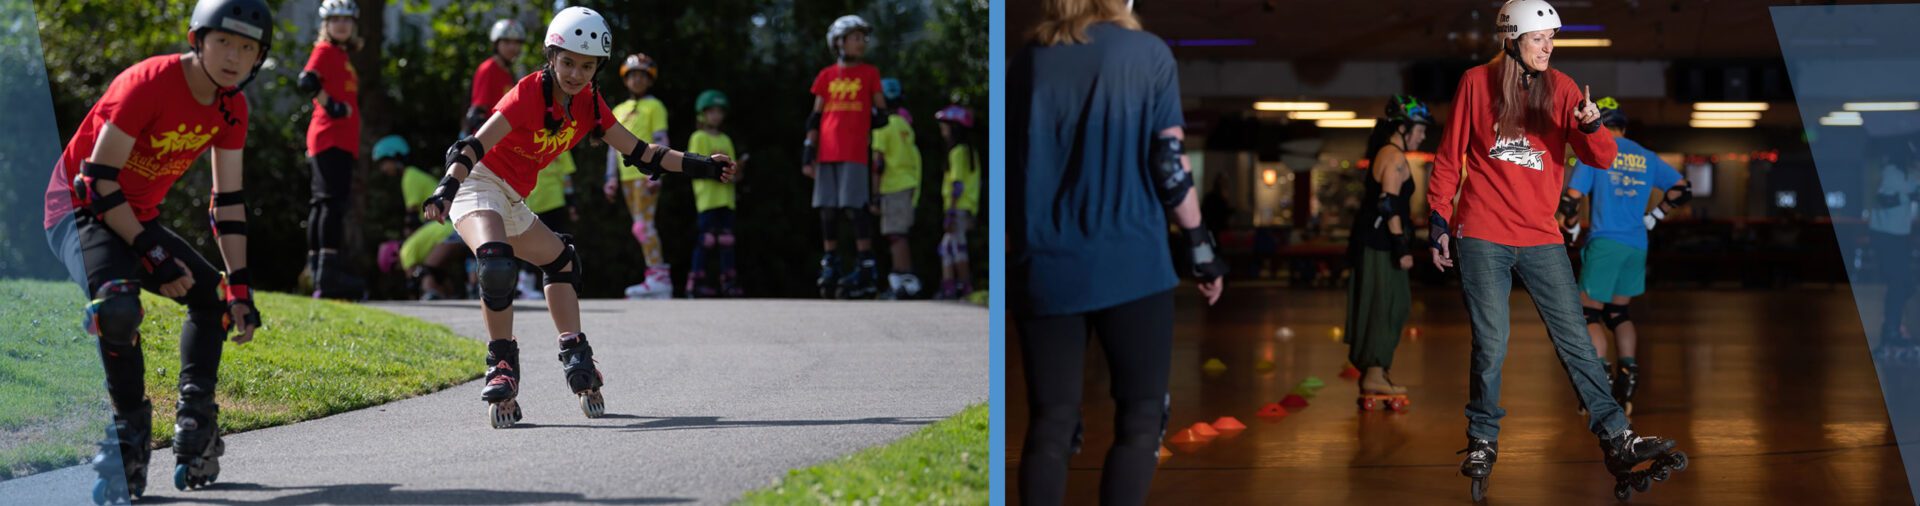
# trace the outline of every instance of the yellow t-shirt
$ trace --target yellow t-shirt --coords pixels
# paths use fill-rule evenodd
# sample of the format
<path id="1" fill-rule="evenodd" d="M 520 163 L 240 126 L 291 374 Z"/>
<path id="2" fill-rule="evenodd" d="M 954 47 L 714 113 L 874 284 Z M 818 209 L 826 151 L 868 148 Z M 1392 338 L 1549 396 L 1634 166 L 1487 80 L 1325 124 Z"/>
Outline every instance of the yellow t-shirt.
<path id="1" fill-rule="evenodd" d="M 733 184 L 711 179 L 696 179 L 692 181 L 696 200 L 697 211 L 701 212 L 721 208 L 734 209 L 736 201 L 735 188 Z M 706 155 L 722 154 L 732 157 L 736 155 L 733 144 L 729 136 L 723 133 L 711 134 L 704 130 L 698 130 L 692 134 L 687 147 L 687 152 Z"/>
<path id="2" fill-rule="evenodd" d="M 616 120 L 638 139 L 650 143 L 654 143 L 654 133 L 667 131 L 668 127 L 667 109 L 660 100 L 650 95 L 636 99 L 630 99 L 614 107 L 612 111 Z M 645 178 L 635 167 L 620 164 L 620 180 L 624 182 Z"/>
<path id="3" fill-rule="evenodd" d="M 409 166 L 405 170 L 402 177 L 403 202 L 406 209 L 416 212 L 421 208 L 424 202 L 437 188 L 439 180 L 418 167 Z"/>
<path id="4" fill-rule="evenodd" d="M 977 215 L 980 190 L 980 171 L 968 146 L 960 145 L 951 149 L 948 155 L 949 163 L 941 192 L 945 195 L 945 207 L 947 211 L 962 210 Z M 961 190 L 956 197 L 954 189 L 955 184 L 961 185 Z"/>
<path id="5" fill-rule="evenodd" d="M 564 151 L 549 165 L 538 173 L 535 186 L 526 198 L 526 203 L 531 211 L 537 214 L 554 210 L 565 206 L 565 178 L 576 172 L 576 167 L 570 151 Z"/>
<path id="6" fill-rule="evenodd" d="M 880 153 L 884 162 L 884 166 L 880 187 L 880 194 L 890 194 L 911 189 L 915 191 L 915 203 L 917 203 L 921 178 L 921 155 L 917 147 L 914 133 L 907 120 L 896 114 L 890 120 L 885 127 L 873 131 L 872 145 L 874 150 Z"/>

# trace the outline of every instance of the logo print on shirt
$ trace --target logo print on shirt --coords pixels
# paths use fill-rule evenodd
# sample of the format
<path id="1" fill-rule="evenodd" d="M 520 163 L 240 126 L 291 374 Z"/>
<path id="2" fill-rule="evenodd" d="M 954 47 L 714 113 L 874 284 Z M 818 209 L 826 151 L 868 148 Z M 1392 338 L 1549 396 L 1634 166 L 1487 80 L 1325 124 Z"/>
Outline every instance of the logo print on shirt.
<path id="1" fill-rule="evenodd" d="M 831 81 L 828 87 L 830 97 L 835 100 L 857 100 L 861 87 L 861 83 L 859 79 L 855 78 L 839 78 Z"/>
<path id="2" fill-rule="evenodd" d="M 568 126 L 557 133 L 545 129 L 535 132 L 534 141 L 539 147 L 535 154 L 542 154 L 561 151 L 571 146 L 577 132 L 573 125 L 571 121 Z"/>
<path id="3" fill-rule="evenodd" d="M 1544 151 L 1534 149 L 1528 140 L 1523 137 L 1518 137 L 1507 139 L 1499 139 L 1489 153 L 1489 157 L 1505 161 L 1537 171 L 1543 170 L 1543 162 Z"/>
<path id="4" fill-rule="evenodd" d="M 151 146 L 159 150 L 157 157 L 164 156 L 178 152 L 197 152 L 219 131 L 219 127 L 214 127 L 211 132 L 203 133 L 204 126 L 195 126 L 190 133 L 186 126 L 183 122 L 173 131 L 156 136 L 150 139 Z"/>

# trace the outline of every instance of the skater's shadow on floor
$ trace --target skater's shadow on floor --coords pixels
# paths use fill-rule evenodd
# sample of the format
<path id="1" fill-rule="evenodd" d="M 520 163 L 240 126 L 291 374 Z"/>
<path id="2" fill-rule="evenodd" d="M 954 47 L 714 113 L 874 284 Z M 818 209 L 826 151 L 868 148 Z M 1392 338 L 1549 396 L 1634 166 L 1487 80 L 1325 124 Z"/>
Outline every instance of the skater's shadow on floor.
<path id="1" fill-rule="evenodd" d="M 693 498 L 655 498 L 651 497 L 594 499 L 575 493 L 467 489 L 419 489 L 397 490 L 399 484 L 351 484 L 305 487 L 275 487 L 244 483 L 217 483 L 200 492 L 185 493 L 182 497 L 149 496 L 141 499 L 142 504 L 180 503 L 246 505 L 298 505 L 321 504 L 374 505 L 420 504 L 427 505 L 501 505 L 543 503 L 565 503 L 627 505 L 674 504 L 695 502 Z M 298 492 L 292 495 L 256 500 L 222 499 L 205 496 L 223 492 L 275 493 Z"/>
<path id="2" fill-rule="evenodd" d="M 624 425 L 537 424 L 524 422 L 516 424 L 513 428 L 565 428 L 620 429 L 624 432 L 644 432 L 678 430 L 719 429 L 765 427 L 793 427 L 874 425 L 925 426 L 941 419 L 937 417 L 874 417 L 854 419 L 826 420 L 727 420 L 717 416 L 655 417 L 620 414 L 606 414 L 599 419 L 632 419 L 645 421 Z"/>

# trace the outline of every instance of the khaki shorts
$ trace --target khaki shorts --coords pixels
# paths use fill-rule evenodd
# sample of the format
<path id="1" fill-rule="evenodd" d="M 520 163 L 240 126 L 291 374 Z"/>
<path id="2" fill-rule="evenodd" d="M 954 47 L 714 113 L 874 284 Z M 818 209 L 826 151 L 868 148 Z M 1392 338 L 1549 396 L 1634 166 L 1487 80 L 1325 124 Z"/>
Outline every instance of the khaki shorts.
<path id="1" fill-rule="evenodd" d="M 880 195 L 881 217 L 881 234 L 886 235 L 904 235 L 909 233 L 914 222 L 913 189 Z"/>
<path id="2" fill-rule="evenodd" d="M 472 213 L 480 211 L 493 211 L 501 216 L 506 234 L 510 237 L 517 237 L 526 231 L 538 218 L 526 205 L 524 199 L 512 190 L 510 186 L 496 176 L 482 163 L 474 169 L 461 185 L 450 207 L 450 219 L 455 225 Z"/>

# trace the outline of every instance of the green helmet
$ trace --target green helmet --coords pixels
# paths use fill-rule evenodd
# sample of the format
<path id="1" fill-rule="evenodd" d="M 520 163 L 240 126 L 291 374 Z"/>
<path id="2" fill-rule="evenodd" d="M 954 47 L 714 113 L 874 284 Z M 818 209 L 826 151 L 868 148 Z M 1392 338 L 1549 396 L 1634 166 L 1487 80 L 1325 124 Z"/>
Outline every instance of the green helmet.
<path id="1" fill-rule="evenodd" d="M 374 146 L 373 158 L 376 162 L 390 158 L 396 158 L 403 159 L 410 154 L 410 149 L 407 143 L 400 135 L 389 135 L 380 139 Z"/>
<path id="2" fill-rule="evenodd" d="M 696 111 L 702 113 L 713 107 L 718 107 L 724 110 L 730 109 L 728 99 L 724 93 L 718 90 L 712 89 L 703 91 L 697 98 L 696 103 Z"/>

